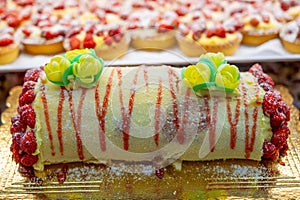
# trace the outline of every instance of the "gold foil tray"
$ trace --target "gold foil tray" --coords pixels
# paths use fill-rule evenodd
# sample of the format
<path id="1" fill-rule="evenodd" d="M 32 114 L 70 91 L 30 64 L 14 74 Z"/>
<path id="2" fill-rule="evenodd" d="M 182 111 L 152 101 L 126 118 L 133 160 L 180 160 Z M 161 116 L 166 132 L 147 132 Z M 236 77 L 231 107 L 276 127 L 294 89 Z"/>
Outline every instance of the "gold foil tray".
<path id="1" fill-rule="evenodd" d="M 164 177 L 161 180 L 154 175 L 125 173 L 112 168 L 109 169 L 104 166 L 89 164 L 68 164 L 68 175 L 66 180 L 62 185 L 57 180 L 57 172 L 65 166 L 55 165 L 46 168 L 45 172 L 42 179 L 29 180 L 19 175 L 17 165 L 13 162 L 10 147 L 11 136 L 9 132 L 10 119 L 16 112 L 18 97 L 22 88 L 16 87 L 10 91 L 10 95 L 7 100 L 7 109 L 2 115 L 2 120 L 3 124 L 0 128 L 1 133 L 0 140 L 0 168 L 1 172 L 0 183 L 0 199 L 7 199 L 112 199 L 228 199 L 298 199 L 300 195 L 300 136 L 299 111 L 293 106 L 290 114 L 292 118 L 290 124 L 291 134 L 289 138 L 289 150 L 287 156 L 283 157 L 281 162 L 277 163 L 259 163 L 254 161 L 238 160 L 215 161 L 209 162 L 183 162 L 181 171 L 177 171 L 174 167 L 170 166 L 166 168 Z M 275 89 L 280 91 L 288 104 L 292 104 L 293 99 L 286 88 L 280 86 Z"/>

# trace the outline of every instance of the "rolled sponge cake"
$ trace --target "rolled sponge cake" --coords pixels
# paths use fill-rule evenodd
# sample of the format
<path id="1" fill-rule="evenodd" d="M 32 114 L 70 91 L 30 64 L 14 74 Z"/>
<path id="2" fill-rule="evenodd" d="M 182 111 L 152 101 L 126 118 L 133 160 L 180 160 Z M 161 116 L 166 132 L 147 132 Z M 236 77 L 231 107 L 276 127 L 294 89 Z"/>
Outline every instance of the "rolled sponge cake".
<path id="1" fill-rule="evenodd" d="M 19 123 L 27 123 L 27 129 L 19 137 L 19 152 L 15 151 L 17 140 L 13 132 L 13 140 L 12 149 L 15 159 L 21 166 L 32 167 L 36 170 L 43 171 L 45 165 L 76 162 L 97 163 L 108 163 L 113 160 L 131 162 L 149 162 L 159 166 L 165 166 L 176 160 L 195 161 L 225 159 L 249 159 L 258 161 L 263 158 L 276 160 L 281 152 L 286 151 L 286 140 L 279 144 L 271 142 L 274 136 L 274 128 L 271 121 L 272 117 L 263 105 L 267 95 L 274 90 L 265 91 L 268 82 L 259 83 L 258 72 L 260 68 L 253 68 L 251 73 L 247 72 L 240 73 L 240 81 L 233 93 L 213 87 L 202 90 L 200 96 L 183 77 L 183 69 L 166 66 L 141 66 L 133 67 L 108 67 L 104 68 L 99 79 L 90 87 L 77 87 L 70 88 L 58 85 L 49 80 L 45 74 L 46 69 L 42 68 L 28 71 L 25 77 L 25 81 L 20 99 L 30 90 L 35 94 L 30 103 L 24 103 L 20 100 L 19 114 Z M 24 142 L 29 132 L 34 136 L 34 141 Z M 25 115 L 30 115 L 27 119 L 35 117 L 34 123 L 24 121 Z M 287 116 L 277 128 L 286 128 Z M 28 88 L 26 82 L 34 83 L 31 89 L 24 89 Z M 27 151 L 26 144 L 36 148 Z M 270 151 L 270 147 L 276 147 Z"/>

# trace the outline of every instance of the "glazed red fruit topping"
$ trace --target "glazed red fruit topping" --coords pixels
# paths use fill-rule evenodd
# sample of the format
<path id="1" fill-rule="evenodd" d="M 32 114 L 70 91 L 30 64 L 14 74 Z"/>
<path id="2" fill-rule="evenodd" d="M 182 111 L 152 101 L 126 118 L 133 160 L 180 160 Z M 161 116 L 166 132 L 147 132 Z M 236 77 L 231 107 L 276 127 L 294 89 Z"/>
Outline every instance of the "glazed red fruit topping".
<path id="1" fill-rule="evenodd" d="M 265 14 L 263 14 L 262 17 L 263 22 L 268 23 L 270 22 L 270 16 Z"/>
<path id="2" fill-rule="evenodd" d="M 106 44 L 110 46 L 111 44 L 112 46 L 113 41 L 112 37 L 108 36 L 105 36 L 103 39 L 105 43 Z"/>
<path id="3" fill-rule="evenodd" d="M 81 48 L 80 47 L 80 40 L 79 39 L 75 37 L 71 37 L 70 40 L 70 49 L 72 50 Z"/>
<path id="4" fill-rule="evenodd" d="M 14 2 L 18 5 L 23 7 L 24 6 L 33 5 L 34 1 L 35 0 L 17 0 Z"/>
<path id="5" fill-rule="evenodd" d="M 29 36 L 31 35 L 31 31 L 29 29 L 25 28 L 23 28 L 22 31 L 23 34 L 28 37 Z"/>
<path id="6" fill-rule="evenodd" d="M 256 18 L 254 17 L 249 20 L 251 21 L 249 21 L 252 26 L 258 26 L 259 22 L 260 21 Z"/>
<path id="7" fill-rule="evenodd" d="M 17 120 L 13 122 L 12 123 L 10 127 L 10 130 L 11 134 L 19 132 L 23 132 L 24 133 L 26 131 L 27 125 L 21 121 L 19 120 L 21 119 Z"/>
<path id="8" fill-rule="evenodd" d="M 59 32 L 43 31 L 45 32 L 42 32 L 42 36 L 48 40 L 58 37 L 60 34 Z"/>
<path id="9" fill-rule="evenodd" d="M 19 112 L 21 121 L 23 122 L 31 128 L 34 128 L 35 125 L 36 115 L 34 111 L 34 110 L 30 104 L 26 104 L 23 106 L 19 107 Z"/>
<path id="10" fill-rule="evenodd" d="M 206 34 L 207 37 L 209 38 L 215 35 L 215 30 L 213 29 L 207 29 Z"/>
<path id="11" fill-rule="evenodd" d="M 263 69 L 262 69 L 261 65 L 257 64 L 254 64 L 249 70 L 249 72 L 253 74 L 253 75 L 257 77 L 259 74 L 263 73 Z"/>
<path id="12" fill-rule="evenodd" d="M 268 141 L 265 141 L 263 145 L 263 154 L 264 152 L 263 158 L 269 159 L 275 161 L 279 156 L 279 151 L 276 147 L 275 145 Z"/>
<path id="13" fill-rule="evenodd" d="M 24 83 L 23 86 L 22 90 L 22 94 L 28 91 L 29 90 L 33 90 L 35 88 L 36 82 L 32 81 L 28 81 Z"/>
<path id="14" fill-rule="evenodd" d="M 22 106 L 26 104 L 28 104 L 32 103 L 35 98 L 35 94 L 33 89 L 31 89 L 22 94 L 21 95 L 19 99 L 19 105 Z"/>
<path id="15" fill-rule="evenodd" d="M 31 154 L 33 154 L 35 152 L 37 145 L 33 130 L 29 130 L 31 131 L 26 132 L 22 139 L 21 144 L 21 149 L 25 152 Z"/>
<path id="16" fill-rule="evenodd" d="M 270 90 L 265 93 L 262 105 L 263 111 L 265 115 L 269 116 L 275 112 L 278 106 L 280 101 L 282 100 L 281 95 L 274 91 Z"/>
<path id="17" fill-rule="evenodd" d="M 122 34 L 120 28 L 114 28 L 116 29 L 112 29 L 108 31 L 108 35 L 110 36 L 114 36 L 120 34 Z"/>
<path id="18" fill-rule="evenodd" d="M 158 27 L 158 31 L 159 33 L 163 33 L 173 29 L 174 28 L 173 25 L 167 24 L 160 24 Z"/>
<path id="19" fill-rule="evenodd" d="M 13 38 L 5 37 L 1 38 L 0 39 L 0 46 L 6 46 L 13 43 Z"/>
<path id="20" fill-rule="evenodd" d="M 85 38 L 83 42 L 83 47 L 86 48 L 93 48 L 97 45 L 96 44 L 93 38 L 93 35 L 89 33 L 87 33 Z"/>
<path id="21" fill-rule="evenodd" d="M 176 12 L 178 16 L 185 16 L 189 11 L 189 9 L 187 7 L 183 6 L 181 7 L 176 9 L 175 12 Z"/>
<path id="22" fill-rule="evenodd" d="M 215 33 L 218 37 L 225 38 L 226 36 L 226 29 L 225 31 L 224 27 L 220 26 L 221 27 L 217 27 L 215 31 Z"/>
<path id="23" fill-rule="evenodd" d="M 38 158 L 37 156 L 26 154 L 24 154 L 21 159 L 20 162 L 21 164 L 27 167 L 31 166 L 35 163 L 37 162 Z"/>
<path id="24" fill-rule="evenodd" d="M 30 81 L 37 82 L 40 74 L 39 75 L 39 70 L 37 69 L 30 69 L 32 70 L 28 70 L 25 75 L 24 78 L 24 82 Z"/>

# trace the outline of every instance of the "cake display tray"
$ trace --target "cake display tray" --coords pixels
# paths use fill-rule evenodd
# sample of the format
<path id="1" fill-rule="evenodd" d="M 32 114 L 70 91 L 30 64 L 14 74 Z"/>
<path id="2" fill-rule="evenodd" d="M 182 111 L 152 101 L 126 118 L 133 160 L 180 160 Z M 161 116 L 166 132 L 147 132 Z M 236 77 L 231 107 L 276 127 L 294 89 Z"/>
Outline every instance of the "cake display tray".
<path id="1" fill-rule="evenodd" d="M 146 51 L 136 50 L 132 48 L 128 50 L 126 55 L 119 59 L 109 61 L 105 61 L 105 65 L 114 66 L 121 65 L 119 66 L 136 65 L 144 64 L 153 65 L 160 65 L 164 64 L 171 65 L 185 65 L 198 62 L 198 58 L 188 57 L 182 54 L 178 47 L 174 47 L 163 51 Z M 274 62 L 281 61 L 300 61 L 300 54 L 292 54 L 288 52 L 283 48 L 281 43 L 279 39 L 273 39 L 261 45 L 257 46 L 249 46 L 241 45 L 235 54 L 226 58 L 231 63 L 235 62 L 239 63 L 252 62 L 261 62 L 270 61 Z M 12 63 L 4 65 L 0 65 L 0 72 L 9 72 L 24 71 L 30 68 L 38 67 L 48 62 L 53 55 L 31 55 L 21 52 L 20 56 Z"/>
<path id="2" fill-rule="evenodd" d="M 10 122 L 10 118 L 16 114 L 17 106 L 17 100 L 22 88 L 18 86 L 12 89 L 7 100 L 7 110 L 1 114 L 3 125 L 0 126 L 0 170 L 1 174 L 0 181 L 0 199 L 117 199 L 219 199 L 298 199 L 300 195 L 300 131 L 299 112 L 296 108 L 292 106 L 291 113 L 291 120 L 290 124 L 291 134 L 289 138 L 289 150 L 287 155 L 278 163 L 259 163 L 254 161 L 236 160 L 183 163 L 182 171 L 178 172 L 171 166 L 166 167 L 166 176 L 159 180 L 155 175 L 141 174 L 127 174 L 112 168 L 108 169 L 100 165 L 84 164 L 68 164 L 68 177 L 63 184 L 57 182 L 56 174 L 63 166 L 55 165 L 46 168 L 43 180 L 39 179 L 33 179 L 29 180 L 19 175 L 17 165 L 13 162 L 10 150 L 11 136 L 9 132 Z M 280 91 L 286 102 L 291 105 L 293 100 L 286 87 L 278 86 L 276 89 Z"/>

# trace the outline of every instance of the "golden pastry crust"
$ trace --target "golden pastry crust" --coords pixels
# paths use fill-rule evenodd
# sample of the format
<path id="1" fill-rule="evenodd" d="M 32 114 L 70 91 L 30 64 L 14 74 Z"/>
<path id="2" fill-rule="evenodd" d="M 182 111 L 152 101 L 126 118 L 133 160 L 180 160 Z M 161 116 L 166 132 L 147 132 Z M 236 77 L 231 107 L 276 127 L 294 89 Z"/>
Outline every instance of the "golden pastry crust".
<path id="1" fill-rule="evenodd" d="M 42 44 L 24 43 L 23 42 L 24 50 L 27 52 L 31 54 L 38 55 L 38 54 L 51 55 L 59 53 L 66 51 L 65 50 L 63 46 L 63 42 L 61 41 L 56 41 L 58 42 L 49 43 L 47 42 Z"/>
<path id="2" fill-rule="evenodd" d="M 173 47 L 176 43 L 175 34 L 175 30 L 171 30 L 164 33 L 158 33 L 153 36 L 149 37 L 141 38 L 143 37 L 132 37 L 131 42 L 131 44 L 134 48 L 144 50 L 162 50 L 167 49 Z"/>
<path id="3" fill-rule="evenodd" d="M 2 47 L 0 47 L 0 64 L 7 64 L 13 62 L 18 57 L 19 53 L 19 45 L 18 45 L 14 43 L 8 46 Z"/>

